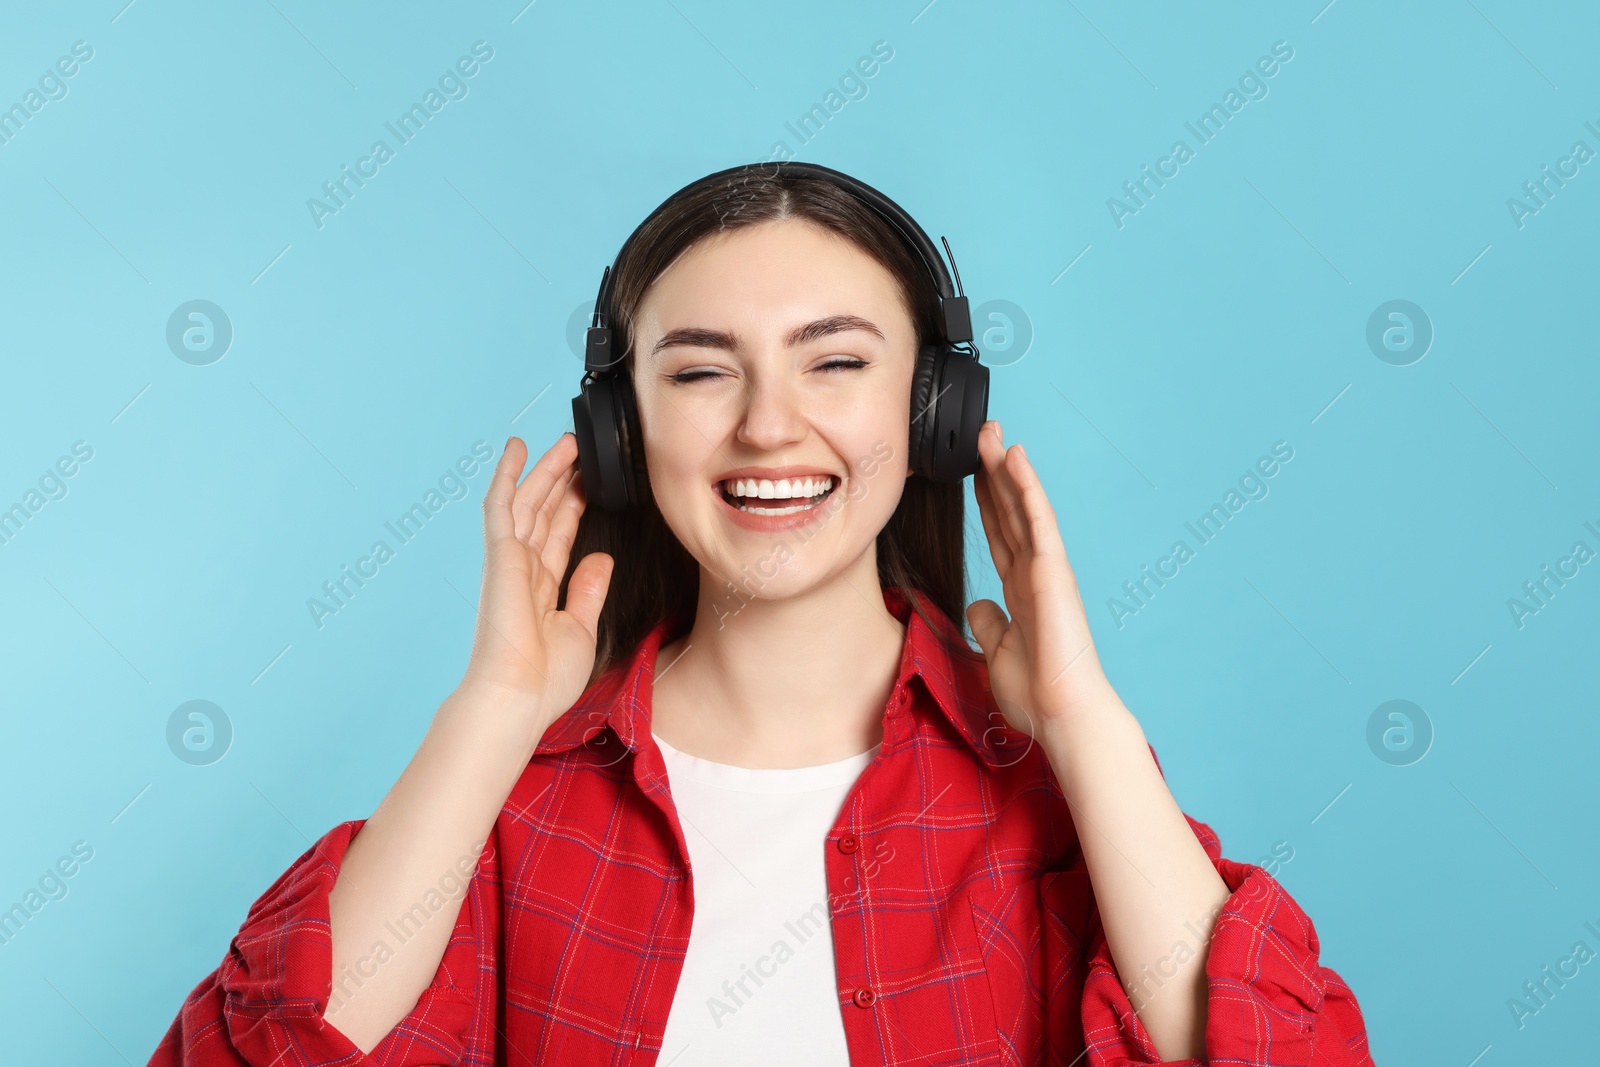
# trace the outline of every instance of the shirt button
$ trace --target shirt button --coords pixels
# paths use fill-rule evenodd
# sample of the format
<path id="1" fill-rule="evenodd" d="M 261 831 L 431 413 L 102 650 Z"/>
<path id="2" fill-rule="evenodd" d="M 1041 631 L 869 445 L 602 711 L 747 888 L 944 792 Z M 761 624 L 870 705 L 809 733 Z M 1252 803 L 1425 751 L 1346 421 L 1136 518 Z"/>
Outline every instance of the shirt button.
<path id="1" fill-rule="evenodd" d="M 854 996 L 854 1000 L 857 1005 L 864 1008 L 870 1007 L 874 1002 L 876 998 L 875 992 L 870 987 L 863 987 L 855 991 Z"/>
<path id="2" fill-rule="evenodd" d="M 840 851 L 846 854 L 854 854 L 859 848 L 859 840 L 854 834 L 844 834 L 838 840 L 837 844 Z"/>

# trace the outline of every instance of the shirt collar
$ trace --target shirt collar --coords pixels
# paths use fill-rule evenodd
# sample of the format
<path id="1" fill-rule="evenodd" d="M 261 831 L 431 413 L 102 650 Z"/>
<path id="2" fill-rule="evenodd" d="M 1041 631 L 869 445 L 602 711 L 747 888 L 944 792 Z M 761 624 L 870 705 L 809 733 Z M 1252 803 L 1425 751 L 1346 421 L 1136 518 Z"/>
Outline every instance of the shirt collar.
<path id="1" fill-rule="evenodd" d="M 999 768 L 1015 762 L 1015 737 L 991 699 L 986 664 L 980 659 L 967 659 L 948 649 L 938 634 L 913 609 L 899 588 L 883 588 L 884 607 L 907 626 L 901 661 L 887 712 L 894 715 L 900 707 L 896 700 L 916 679 L 933 699 L 933 703 L 970 749 L 990 768 Z M 619 740 L 624 750 L 636 753 L 650 729 L 652 687 L 658 650 L 677 635 L 668 633 L 673 621 L 665 618 L 648 632 L 630 655 L 594 681 L 570 709 L 549 726 L 534 752 L 535 756 L 564 752 L 585 744 L 602 753 Z M 953 621 L 918 589 L 911 592 L 943 634 L 969 648 Z M 612 748 L 613 763 L 622 752 Z"/>

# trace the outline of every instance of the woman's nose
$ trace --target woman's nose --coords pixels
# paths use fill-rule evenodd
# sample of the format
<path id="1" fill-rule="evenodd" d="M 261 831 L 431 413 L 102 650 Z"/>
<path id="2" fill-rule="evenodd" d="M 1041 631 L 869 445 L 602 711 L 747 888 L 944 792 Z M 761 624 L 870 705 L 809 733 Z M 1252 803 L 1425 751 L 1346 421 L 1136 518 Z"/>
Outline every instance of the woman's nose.
<path id="1" fill-rule="evenodd" d="M 754 385 L 749 392 L 740 427 L 740 440 L 754 447 L 769 450 L 803 438 L 806 434 L 803 401 L 796 389 L 784 382 L 769 382 Z"/>

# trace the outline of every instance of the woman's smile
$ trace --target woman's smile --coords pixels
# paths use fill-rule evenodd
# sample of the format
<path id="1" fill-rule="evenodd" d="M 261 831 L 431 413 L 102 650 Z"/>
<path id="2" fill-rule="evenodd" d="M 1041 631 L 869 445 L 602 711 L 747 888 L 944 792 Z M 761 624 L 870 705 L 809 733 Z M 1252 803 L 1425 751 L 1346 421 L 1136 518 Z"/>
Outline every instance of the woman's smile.
<path id="1" fill-rule="evenodd" d="M 761 531 L 790 529 L 810 522 L 822 513 L 821 505 L 837 488 L 840 480 L 831 475 L 807 475 L 777 479 L 747 477 L 727 478 L 714 483 L 714 492 L 728 518 L 743 528 Z"/>

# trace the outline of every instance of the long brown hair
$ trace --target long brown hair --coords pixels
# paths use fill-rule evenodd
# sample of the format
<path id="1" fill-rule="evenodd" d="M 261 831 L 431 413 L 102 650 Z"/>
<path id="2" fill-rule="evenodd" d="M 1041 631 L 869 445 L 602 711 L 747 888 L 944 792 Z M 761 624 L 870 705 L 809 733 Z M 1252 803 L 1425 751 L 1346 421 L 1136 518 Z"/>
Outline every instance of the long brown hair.
<path id="1" fill-rule="evenodd" d="M 619 255 L 612 269 L 613 351 L 624 351 L 622 379 L 631 396 L 634 364 L 632 322 L 651 284 L 702 237 L 773 220 L 801 218 L 850 240 L 884 266 L 898 281 L 902 299 L 915 325 L 918 348 L 937 337 L 938 292 L 919 257 L 881 216 L 846 190 L 827 180 L 783 175 L 756 165 L 689 189 L 645 222 Z M 557 603 L 564 608 L 572 572 L 587 554 L 598 551 L 612 555 L 614 568 L 598 624 L 596 659 L 589 683 L 627 657 L 655 624 L 671 616 L 677 633 L 690 626 L 696 609 L 700 568 L 664 520 L 651 490 L 641 448 L 633 451 L 641 505 L 622 513 L 607 512 L 590 503 L 580 519 Z M 897 588 L 936 634 L 945 635 L 909 592 L 920 589 L 965 635 L 966 586 L 963 483 L 939 483 L 916 474 L 906 479 L 899 505 L 876 540 L 878 577 L 883 588 Z M 956 654 L 982 659 L 964 640 L 950 643 Z"/>

